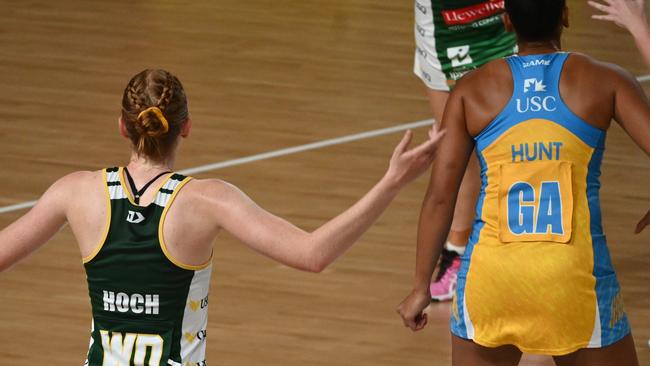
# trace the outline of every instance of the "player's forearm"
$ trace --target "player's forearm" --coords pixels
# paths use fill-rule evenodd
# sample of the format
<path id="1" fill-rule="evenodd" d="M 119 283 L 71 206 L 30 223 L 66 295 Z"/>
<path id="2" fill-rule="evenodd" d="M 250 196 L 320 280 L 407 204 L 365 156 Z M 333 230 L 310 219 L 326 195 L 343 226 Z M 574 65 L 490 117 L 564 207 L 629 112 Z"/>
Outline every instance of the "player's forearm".
<path id="1" fill-rule="evenodd" d="M 428 194 L 423 203 L 419 219 L 416 258 L 415 280 L 414 287 L 417 290 L 428 291 L 432 275 L 445 242 L 447 234 L 451 225 L 451 213 L 453 209 L 452 199 Z"/>
<path id="2" fill-rule="evenodd" d="M 7 270 L 33 252 L 48 241 L 59 229 L 65 222 L 63 219 L 49 223 L 41 223 L 39 230 L 34 230 L 33 223 L 39 221 L 33 220 L 31 213 L 27 214 L 0 232 L 0 272 Z"/>
<path id="3" fill-rule="evenodd" d="M 10 247 L 10 241 L 7 229 L 3 229 L 5 230 L 0 231 L 0 273 L 8 269 L 15 263 L 20 259 L 20 257 L 13 248 Z"/>
<path id="4" fill-rule="evenodd" d="M 311 256 L 315 271 L 320 271 L 325 268 L 351 247 L 362 235 L 381 215 L 399 193 L 400 185 L 385 176 L 363 197 L 351 207 L 310 234 L 310 242 Z"/>

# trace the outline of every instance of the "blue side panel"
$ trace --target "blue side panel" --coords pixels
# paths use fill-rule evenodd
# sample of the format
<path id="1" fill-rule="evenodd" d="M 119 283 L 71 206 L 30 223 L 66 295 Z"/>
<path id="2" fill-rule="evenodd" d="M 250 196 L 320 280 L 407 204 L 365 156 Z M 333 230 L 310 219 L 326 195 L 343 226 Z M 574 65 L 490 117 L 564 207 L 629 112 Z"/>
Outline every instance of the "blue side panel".
<path id="1" fill-rule="evenodd" d="M 592 238 L 594 261 L 593 274 L 596 280 L 595 288 L 599 310 L 601 331 L 601 346 L 611 345 L 631 332 L 627 316 L 623 313 L 622 303 L 615 304 L 620 288 L 611 260 L 605 236 L 603 232 L 599 197 L 601 166 L 605 144 L 605 135 L 603 135 L 596 148 L 589 165 L 587 180 L 587 193 L 590 216 L 590 229 Z M 613 323 L 612 317 L 617 317 Z M 619 314 L 614 314 L 618 310 Z"/>
<path id="2" fill-rule="evenodd" d="M 482 183 L 479 197 L 477 203 L 476 210 L 476 214 L 472 230 L 471 236 L 464 254 L 461 258 L 461 264 L 457 278 L 456 301 L 458 312 L 458 318 L 452 313 L 450 325 L 452 334 L 468 340 L 467 328 L 465 321 L 465 316 L 464 301 L 466 280 L 474 247 L 479 239 L 481 231 L 485 223 L 482 219 L 482 215 L 486 189 L 488 184 L 487 175 L 487 164 L 480 151 L 476 150 L 481 169 L 481 179 Z"/>

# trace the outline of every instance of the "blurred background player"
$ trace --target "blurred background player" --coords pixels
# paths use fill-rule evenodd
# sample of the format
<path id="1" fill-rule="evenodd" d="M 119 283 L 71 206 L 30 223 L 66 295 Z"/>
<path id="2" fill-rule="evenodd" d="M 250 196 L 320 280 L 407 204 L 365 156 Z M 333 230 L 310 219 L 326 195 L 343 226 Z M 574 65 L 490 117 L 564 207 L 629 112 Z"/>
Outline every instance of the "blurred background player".
<path id="1" fill-rule="evenodd" d="M 650 68 L 650 29 L 647 22 L 645 9 L 644 0 L 603 0 L 603 2 L 589 1 L 589 5 L 603 12 L 604 14 L 593 15 L 592 18 L 600 20 L 611 21 L 619 26 L 628 30 L 634 38 L 636 44 L 646 63 Z"/>
<path id="2" fill-rule="evenodd" d="M 510 55 L 516 52 L 516 39 L 514 34 L 506 32 L 502 19 L 504 0 L 415 0 L 415 34 L 416 48 L 414 66 L 414 73 L 424 82 L 433 115 L 436 121 L 441 121 L 449 93 L 456 81 L 466 73 L 494 59 Z M 460 263 L 460 257 L 466 248 L 475 214 L 475 205 L 480 187 L 478 161 L 472 156 L 465 174 L 456 206 L 452 225 L 441 258 L 438 273 L 432 281 L 430 288 L 432 300 L 443 301 L 451 299 L 455 288 L 457 274 Z M 430 225 L 430 223 L 420 221 L 420 225 Z"/>

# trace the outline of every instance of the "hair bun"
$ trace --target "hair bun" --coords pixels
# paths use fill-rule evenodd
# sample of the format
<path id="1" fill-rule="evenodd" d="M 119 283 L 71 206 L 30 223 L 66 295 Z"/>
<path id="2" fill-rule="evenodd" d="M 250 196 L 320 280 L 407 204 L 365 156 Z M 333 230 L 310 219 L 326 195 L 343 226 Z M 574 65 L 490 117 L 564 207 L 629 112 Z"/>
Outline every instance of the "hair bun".
<path id="1" fill-rule="evenodd" d="M 144 110 L 138 114 L 137 119 L 136 128 L 141 135 L 145 135 L 151 137 L 158 137 L 168 132 L 169 128 L 168 122 L 162 112 L 157 106 L 153 106 Z"/>

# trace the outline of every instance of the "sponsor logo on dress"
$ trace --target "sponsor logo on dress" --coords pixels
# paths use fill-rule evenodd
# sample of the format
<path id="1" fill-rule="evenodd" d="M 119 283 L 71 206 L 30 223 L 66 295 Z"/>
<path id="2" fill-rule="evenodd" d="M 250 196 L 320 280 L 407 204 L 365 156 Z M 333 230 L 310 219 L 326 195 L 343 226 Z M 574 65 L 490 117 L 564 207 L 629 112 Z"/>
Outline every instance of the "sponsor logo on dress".
<path id="1" fill-rule="evenodd" d="M 198 362 L 188 362 L 183 366 L 207 366 L 207 364 L 205 360 Z"/>
<path id="2" fill-rule="evenodd" d="M 432 82 L 432 76 L 421 68 L 421 71 L 423 76 L 428 82 Z"/>
<path id="3" fill-rule="evenodd" d="M 104 311 L 125 313 L 130 312 L 134 314 L 159 314 L 159 294 L 146 294 L 144 295 L 136 293 L 131 295 L 121 292 L 116 293 L 112 291 L 103 290 L 103 299 Z"/>
<path id="4" fill-rule="evenodd" d="M 417 51 L 420 55 L 421 57 L 425 59 L 427 58 L 427 54 L 425 50 L 419 47 L 416 47 Z"/>
<path id="5" fill-rule="evenodd" d="M 418 24 L 416 24 L 416 29 L 419 34 L 423 37 L 425 37 L 427 32 L 426 31 L 425 29 Z"/>
<path id="6" fill-rule="evenodd" d="M 457 9 L 442 11 L 443 20 L 448 25 L 456 25 L 472 23 L 472 22 L 501 13 L 505 9 L 504 0 L 490 0 L 479 4 Z"/>
<path id="7" fill-rule="evenodd" d="M 189 300 L 188 304 L 191 310 L 195 312 L 199 310 L 199 309 L 203 309 L 207 307 L 208 305 L 208 299 L 209 295 L 206 295 L 206 297 L 202 299 L 198 300 Z"/>
<path id="8" fill-rule="evenodd" d="M 460 322 L 460 317 L 458 307 L 457 298 L 456 294 L 454 294 L 452 300 L 452 314 L 456 322 Z"/>
<path id="9" fill-rule="evenodd" d="M 534 92 L 545 92 L 546 90 L 546 85 L 543 84 L 543 81 L 533 78 L 528 78 L 530 79 L 525 79 L 524 84 L 524 93 L 528 93 L 529 92 L 531 87 L 534 87 Z"/>
<path id="10" fill-rule="evenodd" d="M 447 49 L 447 56 L 451 61 L 452 67 L 457 67 L 474 63 L 470 55 L 470 45 L 461 45 L 463 46 L 451 47 Z"/>
<path id="11" fill-rule="evenodd" d="M 206 339 L 207 337 L 207 330 L 202 330 L 196 333 L 194 333 L 186 332 L 184 335 L 185 339 L 190 343 L 194 342 L 196 340 L 202 341 Z"/>
<path id="12" fill-rule="evenodd" d="M 140 212 L 134 211 L 129 210 L 128 213 L 126 220 L 127 221 L 135 224 L 143 222 L 145 219 L 145 218 Z"/>
<path id="13" fill-rule="evenodd" d="M 549 66 L 551 62 L 550 60 L 544 60 L 538 59 L 533 61 L 525 62 L 523 64 L 523 68 L 526 68 L 538 66 Z M 516 54 L 516 49 L 515 52 Z"/>
<path id="14" fill-rule="evenodd" d="M 612 303 L 611 312 L 611 318 L 609 326 L 612 329 L 618 321 L 620 321 L 625 315 L 623 298 L 619 292 L 614 299 Z"/>
<path id="15" fill-rule="evenodd" d="M 427 10 L 426 6 L 423 5 L 416 1 L 415 6 L 416 4 L 416 8 L 424 14 L 427 14 Z"/>
<path id="16" fill-rule="evenodd" d="M 517 112 L 520 113 L 545 111 L 549 112 L 553 112 L 557 110 L 557 101 L 555 96 L 549 95 L 534 95 L 532 96 L 527 96 L 522 100 L 521 98 L 517 98 L 516 103 Z M 523 91 L 526 95 L 530 92 L 539 93 L 546 93 L 546 86 L 543 82 L 543 80 L 539 80 L 534 78 L 524 79 Z"/>
<path id="17" fill-rule="evenodd" d="M 453 71 L 449 72 L 449 76 L 451 80 L 449 80 L 453 82 L 452 84 L 455 84 L 455 80 L 456 81 L 460 79 L 466 74 L 474 68 L 471 68 L 471 69 L 463 71 Z"/>

